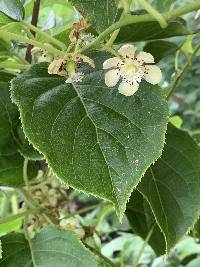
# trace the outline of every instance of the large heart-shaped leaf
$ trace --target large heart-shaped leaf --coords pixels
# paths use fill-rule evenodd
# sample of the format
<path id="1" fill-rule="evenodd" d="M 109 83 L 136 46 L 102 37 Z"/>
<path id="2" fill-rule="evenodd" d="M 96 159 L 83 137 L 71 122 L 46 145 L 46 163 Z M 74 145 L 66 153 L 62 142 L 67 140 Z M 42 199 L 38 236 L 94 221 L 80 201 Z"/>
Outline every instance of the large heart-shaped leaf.
<path id="1" fill-rule="evenodd" d="M 14 20 L 19 21 L 21 21 L 23 19 L 24 13 L 24 9 L 22 4 L 20 0 L 0 0 L 0 11 L 2 12 Z"/>
<path id="2" fill-rule="evenodd" d="M 160 156 L 164 143 L 164 138 L 168 116 L 167 105 L 160 87 L 142 83 L 137 93 L 131 97 L 126 97 L 118 93 L 117 86 L 109 90 L 105 85 L 102 65 L 107 55 L 98 52 L 94 57 L 97 69 L 93 70 L 89 67 L 84 68 L 85 77 L 82 83 L 66 84 L 64 78 L 47 74 L 47 64 L 43 63 L 34 66 L 28 71 L 12 81 L 12 98 L 19 108 L 24 130 L 30 142 L 40 151 L 44 154 L 50 166 L 58 177 L 71 186 L 77 189 L 111 201 L 115 207 L 120 218 L 125 210 L 127 200 L 142 176 L 150 165 Z"/>
<path id="3" fill-rule="evenodd" d="M 118 11 L 118 7 L 117 0 L 103 0 L 99 1 L 87 0 L 71 0 L 71 2 L 85 18 L 89 19 L 92 22 L 92 26 L 100 33 L 113 23 L 116 19 Z"/>
<path id="4" fill-rule="evenodd" d="M 150 168 L 143 178 L 141 182 L 138 186 L 138 190 L 142 193 L 150 205 L 157 222 L 164 235 L 166 242 L 167 253 L 171 249 L 188 230 L 192 227 L 199 216 L 200 212 L 199 200 L 200 190 L 200 149 L 191 137 L 185 132 L 178 129 L 169 124 L 165 148 L 161 158 L 157 161 L 155 165 Z"/>
<path id="5" fill-rule="evenodd" d="M 28 243 L 23 234 L 15 233 L 17 234 L 9 234 L 1 238 L 2 242 L 2 251 L 3 249 L 2 259 L 0 259 L 0 267 L 10 267 L 33 266 L 33 256 L 37 265 L 37 266 L 41 266 L 50 267 L 54 266 L 59 267 L 63 267 L 67 266 L 74 267 L 106 267 L 106 264 L 100 259 L 96 256 L 92 254 L 89 250 L 85 248 L 76 235 L 72 232 L 68 231 L 60 230 L 56 228 L 44 228 L 41 232 L 37 233 L 32 241 L 31 251 Z M 30 254 L 32 249 L 32 255 Z"/>

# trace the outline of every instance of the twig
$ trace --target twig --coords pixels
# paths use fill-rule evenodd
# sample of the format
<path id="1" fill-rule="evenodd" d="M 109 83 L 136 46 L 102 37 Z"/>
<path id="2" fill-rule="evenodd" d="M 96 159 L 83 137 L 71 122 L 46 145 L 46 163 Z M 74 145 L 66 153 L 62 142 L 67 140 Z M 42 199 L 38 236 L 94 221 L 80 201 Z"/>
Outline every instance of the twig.
<path id="1" fill-rule="evenodd" d="M 33 11 L 32 13 L 32 17 L 31 24 L 35 26 L 37 26 L 38 19 L 40 6 L 40 0 L 35 0 L 34 3 Z M 30 43 L 27 48 L 25 60 L 26 58 L 27 62 L 31 63 L 32 59 L 31 50 L 33 47 Z M 33 31 L 31 31 L 32 35 L 35 36 L 35 32 Z"/>
<path id="2" fill-rule="evenodd" d="M 68 215 L 61 218 L 61 220 L 63 219 L 67 219 L 76 215 L 79 215 L 90 211 L 98 207 L 100 207 L 104 205 L 106 205 L 106 203 L 99 203 L 101 204 L 97 203 L 99 204 L 95 204 L 88 207 L 86 207 L 76 211 L 77 212 L 73 212 Z"/>
<path id="3" fill-rule="evenodd" d="M 142 246 L 135 261 L 133 266 L 131 267 L 137 267 L 139 263 L 141 257 L 143 253 L 145 248 L 149 241 L 153 233 L 153 232 L 155 225 L 156 224 L 154 224 L 147 235 L 147 237 L 146 237 Z"/>
<path id="4" fill-rule="evenodd" d="M 28 159 L 26 158 L 24 159 L 23 170 L 23 177 L 25 184 L 27 188 L 28 190 L 29 188 L 29 181 L 27 172 L 28 164 Z"/>
<path id="5" fill-rule="evenodd" d="M 15 220 L 23 217 L 30 214 L 36 213 L 38 210 L 36 209 L 30 209 L 23 212 L 20 212 L 20 213 L 5 217 L 6 218 L 0 218 L 0 224 L 8 223 Z"/>
<path id="6" fill-rule="evenodd" d="M 28 242 L 31 254 L 32 261 L 33 263 L 33 267 L 37 267 L 37 264 L 36 263 L 33 249 L 32 244 L 31 238 L 29 234 L 27 224 L 28 226 L 28 215 L 26 215 L 24 219 L 24 228 L 25 236 Z"/>
<path id="7" fill-rule="evenodd" d="M 87 243 L 83 242 L 86 248 L 87 247 L 89 249 L 95 254 L 104 260 L 108 265 L 112 267 L 116 267 L 116 266 L 110 259 L 106 257 L 94 248 L 88 245 Z"/>
<path id="8" fill-rule="evenodd" d="M 168 25 L 166 20 L 163 15 L 162 15 L 155 9 L 145 0 L 137 0 L 142 7 L 151 15 L 157 20 L 161 27 L 162 28 L 166 28 L 167 26 Z"/>
<path id="9" fill-rule="evenodd" d="M 186 63 L 181 71 L 175 80 L 167 96 L 167 99 L 169 99 L 172 94 L 173 94 L 177 87 L 184 78 L 192 63 L 192 62 L 194 59 L 196 55 L 200 48 L 200 44 L 198 45 L 197 45 L 190 57 L 188 61 Z"/>

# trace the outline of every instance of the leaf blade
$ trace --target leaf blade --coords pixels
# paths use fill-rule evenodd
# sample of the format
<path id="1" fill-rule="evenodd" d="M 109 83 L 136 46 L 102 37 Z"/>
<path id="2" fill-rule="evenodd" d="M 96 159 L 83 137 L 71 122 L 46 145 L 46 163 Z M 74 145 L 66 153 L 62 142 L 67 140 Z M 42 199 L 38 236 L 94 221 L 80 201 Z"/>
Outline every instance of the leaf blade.
<path id="1" fill-rule="evenodd" d="M 96 68 L 93 72 L 88 66 L 84 69 L 85 79 L 82 84 L 65 85 L 63 78 L 47 75 L 47 64 L 36 65 L 24 75 L 12 81 L 12 100 L 19 106 L 22 122 L 26 135 L 38 150 L 42 152 L 56 175 L 69 185 L 79 190 L 113 202 L 120 218 L 125 210 L 127 199 L 150 164 L 160 156 L 162 149 L 168 116 L 167 106 L 160 88 L 144 83 L 136 95 L 129 99 L 117 93 L 117 87 L 108 90 L 104 83 L 104 73 L 101 67 L 105 57 L 98 53 L 95 58 Z M 148 156 L 149 150 L 153 156 Z M 156 120 L 161 121 L 158 126 Z M 147 104 L 147 100 L 152 104 Z"/>
<path id="2" fill-rule="evenodd" d="M 167 142 L 162 156 L 151 169 L 146 173 L 138 187 L 138 189 L 143 195 L 150 205 L 158 224 L 161 229 L 166 240 L 167 253 L 193 225 L 199 216 L 199 185 L 200 170 L 199 166 L 200 158 L 200 151 L 197 145 L 187 133 L 178 129 L 171 125 L 168 126 Z"/>

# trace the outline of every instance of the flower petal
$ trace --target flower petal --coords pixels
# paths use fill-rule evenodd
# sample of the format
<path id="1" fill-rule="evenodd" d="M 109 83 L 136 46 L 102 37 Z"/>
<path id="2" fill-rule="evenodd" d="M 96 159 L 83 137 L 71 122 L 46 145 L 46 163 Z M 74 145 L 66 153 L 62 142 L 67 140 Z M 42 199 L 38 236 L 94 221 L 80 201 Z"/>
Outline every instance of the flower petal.
<path id="1" fill-rule="evenodd" d="M 120 83 L 120 84 L 118 89 L 120 94 L 122 94 L 126 96 L 130 96 L 134 94 L 138 89 L 139 88 L 139 84 L 137 83 L 133 83 L 135 84 L 131 85 L 125 82 L 124 82 Z"/>
<path id="2" fill-rule="evenodd" d="M 114 69 L 112 70 L 108 70 L 110 71 L 106 72 L 105 77 L 105 83 L 108 87 L 112 87 L 116 85 L 119 80 L 120 76 L 118 73 L 118 70 Z"/>
<path id="3" fill-rule="evenodd" d="M 58 74 L 59 72 L 60 67 L 62 66 L 63 60 L 61 59 L 57 59 L 53 60 L 50 64 L 48 68 L 48 73 L 51 74 Z"/>
<path id="4" fill-rule="evenodd" d="M 162 73 L 160 69 L 160 68 L 155 65 L 147 65 L 149 66 L 145 66 L 145 72 L 146 72 L 143 77 L 146 81 L 152 84 L 157 84 L 161 81 L 162 77 Z"/>
<path id="5" fill-rule="evenodd" d="M 117 51 L 124 57 L 134 58 L 135 57 L 135 53 L 136 49 L 133 45 L 129 44 L 125 44 L 127 45 L 124 45 Z"/>
<path id="6" fill-rule="evenodd" d="M 119 65 L 122 61 L 121 59 L 117 57 L 112 57 L 114 58 L 110 58 L 104 61 L 103 65 L 103 69 L 116 68 L 118 63 Z"/>
<path id="7" fill-rule="evenodd" d="M 136 57 L 137 60 L 140 64 L 140 60 L 141 61 L 145 63 L 154 63 L 154 58 L 150 53 L 144 52 L 139 52 L 137 56 Z"/>
<path id="8" fill-rule="evenodd" d="M 81 60 L 82 58 L 83 62 L 88 64 L 93 68 L 95 68 L 95 64 L 93 60 L 90 58 L 84 55 L 80 54 L 79 56 Z"/>

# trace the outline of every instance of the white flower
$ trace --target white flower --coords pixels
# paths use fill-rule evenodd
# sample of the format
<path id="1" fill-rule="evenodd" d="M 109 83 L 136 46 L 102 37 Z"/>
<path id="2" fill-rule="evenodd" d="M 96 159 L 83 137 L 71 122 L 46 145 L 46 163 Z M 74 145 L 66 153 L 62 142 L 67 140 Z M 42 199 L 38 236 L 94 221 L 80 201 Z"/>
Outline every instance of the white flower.
<path id="1" fill-rule="evenodd" d="M 156 84 L 160 82 L 162 75 L 160 68 L 155 65 L 151 64 L 155 62 L 153 56 L 149 53 L 144 52 L 140 52 L 136 54 L 136 49 L 132 44 L 127 44 L 123 46 L 118 50 L 120 56 L 107 59 L 103 64 L 103 69 L 110 69 L 105 75 L 105 83 L 108 87 L 112 87 L 116 85 L 121 78 L 121 82 L 118 89 L 120 93 L 126 96 L 130 96 L 134 94 L 138 90 L 140 81 L 143 79 L 152 84 Z"/>

